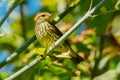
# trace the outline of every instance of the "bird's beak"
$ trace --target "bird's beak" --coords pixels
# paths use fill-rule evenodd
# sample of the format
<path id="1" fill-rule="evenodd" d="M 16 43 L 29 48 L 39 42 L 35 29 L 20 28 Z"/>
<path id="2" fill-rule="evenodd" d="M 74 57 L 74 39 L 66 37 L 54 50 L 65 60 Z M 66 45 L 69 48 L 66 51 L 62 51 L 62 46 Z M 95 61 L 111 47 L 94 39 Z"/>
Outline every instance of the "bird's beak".
<path id="1" fill-rule="evenodd" d="M 50 13 L 49 16 L 51 17 L 53 14 Z"/>

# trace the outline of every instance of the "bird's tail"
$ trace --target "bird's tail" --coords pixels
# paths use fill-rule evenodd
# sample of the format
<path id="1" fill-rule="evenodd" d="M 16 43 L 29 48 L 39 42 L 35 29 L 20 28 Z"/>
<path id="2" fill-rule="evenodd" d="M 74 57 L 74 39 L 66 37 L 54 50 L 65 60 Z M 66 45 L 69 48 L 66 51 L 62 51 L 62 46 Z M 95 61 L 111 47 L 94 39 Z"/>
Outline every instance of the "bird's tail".
<path id="1" fill-rule="evenodd" d="M 85 60 L 74 51 L 71 49 L 72 55 L 71 53 L 72 58 L 71 59 L 73 62 L 78 64 L 79 63 L 82 61 L 83 61 Z"/>

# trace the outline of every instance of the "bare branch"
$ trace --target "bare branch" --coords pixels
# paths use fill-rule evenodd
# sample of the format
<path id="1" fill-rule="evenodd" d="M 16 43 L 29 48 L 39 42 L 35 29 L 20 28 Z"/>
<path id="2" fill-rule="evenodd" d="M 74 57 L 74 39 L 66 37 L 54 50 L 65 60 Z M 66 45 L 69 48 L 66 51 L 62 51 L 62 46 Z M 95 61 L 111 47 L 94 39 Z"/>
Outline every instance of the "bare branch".
<path id="1" fill-rule="evenodd" d="M 38 62 L 43 58 L 39 57 L 39 59 L 36 59 L 34 60 L 30 63 L 24 67 L 14 74 L 4 80 L 12 80 L 13 79 L 22 73 L 27 70 Z"/>

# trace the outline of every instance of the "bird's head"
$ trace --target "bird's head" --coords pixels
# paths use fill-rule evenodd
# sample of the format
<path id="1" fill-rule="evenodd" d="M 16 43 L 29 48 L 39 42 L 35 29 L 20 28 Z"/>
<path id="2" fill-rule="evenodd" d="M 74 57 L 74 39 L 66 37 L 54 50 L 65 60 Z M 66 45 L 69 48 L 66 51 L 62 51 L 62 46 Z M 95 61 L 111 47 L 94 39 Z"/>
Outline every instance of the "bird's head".
<path id="1" fill-rule="evenodd" d="M 41 12 L 37 14 L 34 19 L 36 21 L 49 21 L 52 15 L 53 14 L 51 14 L 47 12 Z"/>

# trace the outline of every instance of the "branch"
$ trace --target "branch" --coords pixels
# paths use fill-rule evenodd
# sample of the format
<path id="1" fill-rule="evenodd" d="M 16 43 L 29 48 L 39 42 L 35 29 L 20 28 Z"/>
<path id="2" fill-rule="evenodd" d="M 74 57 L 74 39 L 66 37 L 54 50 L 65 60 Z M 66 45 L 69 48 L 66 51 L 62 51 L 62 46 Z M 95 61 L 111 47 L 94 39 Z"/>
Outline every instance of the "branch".
<path id="1" fill-rule="evenodd" d="M 0 64 L 0 68 L 7 64 L 8 63 L 13 62 L 11 61 L 15 61 L 14 60 L 18 54 L 19 53 L 21 52 L 28 47 L 31 43 L 35 41 L 36 39 L 35 35 L 34 35 L 22 45 L 14 52 L 6 59 L 1 63 Z M 55 19 L 51 22 L 54 24 L 61 20 L 65 15 L 66 15 L 74 8 L 81 2 L 79 1 L 76 5 L 68 7 L 61 15 L 60 13 L 58 20 L 55 20 Z"/>
<path id="2" fill-rule="evenodd" d="M 0 68 L 7 64 L 8 63 L 12 62 L 15 58 L 16 60 L 16 57 L 18 54 L 19 53 L 26 49 L 32 42 L 36 40 L 35 34 L 33 37 L 28 40 L 22 45 L 14 52 L 7 58 L 0 64 Z"/>
<path id="3" fill-rule="evenodd" d="M 59 37 L 61 38 L 57 40 L 54 45 L 52 45 L 49 49 L 47 53 L 48 53 L 52 51 L 57 45 L 68 37 L 75 29 L 79 27 L 79 25 L 83 23 L 87 18 L 99 8 L 106 0 L 102 0 L 100 3 L 95 6 L 92 10 L 87 12 L 82 18 L 78 20 L 79 21 L 75 23 L 77 24 L 73 25 L 73 26 L 70 30 L 65 33 L 62 37 Z M 30 65 L 29 64 L 27 65 L 12 75 L 5 79 L 6 80 L 10 80 L 15 78 L 28 69 L 33 66 L 37 63 L 39 59 L 38 58 L 36 62 L 36 58 L 35 60 L 33 60 L 30 64 L 32 63 L 32 65 L 28 66 Z M 25 67 L 30 66 L 26 69 L 23 68 L 27 68 Z M 47 55 L 48 55 L 49 54 L 47 54 Z M 40 59 L 41 59 L 41 58 L 40 57 Z"/>
<path id="4" fill-rule="evenodd" d="M 12 80 L 13 79 L 22 73 L 30 68 L 37 63 L 43 58 L 39 57 L 39 59 L 36 59 L 34 60 L 30 63 L 24 67 L 14 74 L 4 80 Z"/>
<path id="5" fill-rule="evenodd" d="M 65 16 L 67 15 L 65 14 L 67 14 L 80 3 L 84 0 L 80 1 L 82 0 L 77 1 L 75 0 L 75 2 L 78 2 L 74 5 L 72 6 L 68 5 L 70 6 L 61 14 L 57 17 L 57 20 L 56 18 L 50 23 L 54 24 L 58 22 Z"/>
<path id="6" fill-rule="evenodd" d="M 15 1 L 12 6 L 11 8 L 10 6 L 10 8 L 5 15 L 0 22 L 0 28 L 4 22 L 12 11 L 23 1 L 19 0 L 15 0 Z"/>
<path id="7" fill-rule="evenodd" d="M 22 35 L 25 40 L 26 40 L 26 26 L 24 18 L 23 7 L 23 3 L 22 5 L 21 3 L 20 8 L 21 20 L 20 20 L 22 31 Z"/>

